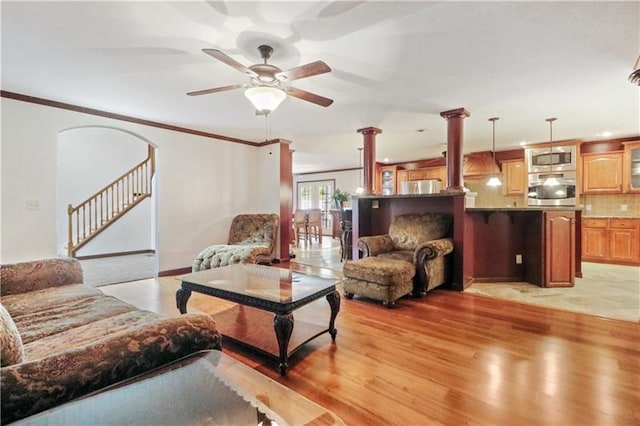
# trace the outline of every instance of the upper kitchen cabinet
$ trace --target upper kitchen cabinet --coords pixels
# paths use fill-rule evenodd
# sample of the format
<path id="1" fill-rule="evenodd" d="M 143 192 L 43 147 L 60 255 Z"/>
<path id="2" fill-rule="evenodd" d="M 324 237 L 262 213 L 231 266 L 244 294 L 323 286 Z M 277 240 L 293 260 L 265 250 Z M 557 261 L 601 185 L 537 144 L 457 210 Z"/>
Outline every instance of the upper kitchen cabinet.
<path id="1" fill-rule="evenodd" d="M 640 192 L 640 142 L 629 142 L 624 144 L 623 167 L 623 188 L 624 192 Z"/>
<path id="2" fill-rule="evenodd" d="M 381 166 L 379 174 L 379 186 L 381 195 L 395 195 L 397 191 L 397 166 Z"/>
<path id="3" fill-rule="evenodd" d="M 596 153 L 586 153 L 582 154 L 582 194 L 621 193 L 623 188 L 623 166 L 623 152 L 618 152 Z M 637 178 L 637 183 L 640 183 L 640 174 Z M 640 166 L 640 163 L 636 163 Z"/>
<path id="4" fill-rule="evenodd" d="M 524 160 L 520 159 L 514 160 L 504 160 L 502 163 L 502 170 L 504 179 L 503 191 L 503 195 L 522 195 L 525 191 L 527 173 L 526 172 Z"/>

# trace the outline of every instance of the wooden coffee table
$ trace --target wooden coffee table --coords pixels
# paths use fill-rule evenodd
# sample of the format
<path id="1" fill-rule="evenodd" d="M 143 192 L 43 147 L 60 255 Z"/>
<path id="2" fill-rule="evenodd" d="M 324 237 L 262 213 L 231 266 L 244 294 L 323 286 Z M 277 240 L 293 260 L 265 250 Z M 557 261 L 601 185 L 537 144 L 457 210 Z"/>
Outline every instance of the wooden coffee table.
<path id="1" fill-rule="evenodd" d="M 335 320 L 340 308 L 340 297 L 335 287 L 335 281 L 323 278 L 300 274 L 287 269 L 251 264 L 236 264 L 197 272 L 182 277 L 182 283 L 176 294 L 177 307 L 183 315 L 187 310 L 187 303 L 192 291 L 238 303 L 232 308 L 213 315 L 223 336 L 228 339 L 251 348 L 279 360 L 280 375 L 287 375 L 289 357 L 307 342 L 325 333 L 330 333 L 333 342 L 336 336 Z M 328 328 L 314 324 L 300 322 L 294 331 L 294 322 L 293 311 L 325 296 L 331 308 Z M 273 335 L 275 329 L 275 340 Z"/>

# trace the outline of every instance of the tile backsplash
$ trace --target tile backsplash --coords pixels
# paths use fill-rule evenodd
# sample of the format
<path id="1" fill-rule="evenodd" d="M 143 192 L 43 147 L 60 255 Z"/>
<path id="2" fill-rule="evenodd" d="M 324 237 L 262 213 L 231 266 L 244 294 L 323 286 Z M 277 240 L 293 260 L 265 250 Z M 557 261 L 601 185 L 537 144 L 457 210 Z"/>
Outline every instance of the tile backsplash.
<path id="1" fill-rule="evenodd" d="M 597 195 L 582 195 L 580 198 L 580 203 L 583 209 L 583 216 L 609 216 L 632 217 L 640 217 L 640 194 L 601 194 Z M 465 186 L 472 192 L 477 193 L 475 200 L 475 207 L 527 207 L 525 196 L 503 196 L 501 187 L 494 188 L 486 186 L 484 181 L 466 181 Z M 626 210 L 622 209 L 626 206 Z"/>
<path id="2" fill-rule="evenodd" d="M 584 216 L 609 216 L 640 217 L 640 194 L 603 194 L 601 195 L 585 195 L 581 196 L 580 202 L 583 208 Z M 622 209 L 626 206 L 626 210 Z"/>
<path id="3" fill-rule="evenodd" d="M 477 193 L 477 196 L 475 200 L 475 207 L 526 207 L 524 195 L 512 196 L 508 196 L 502 195 L 502 187 L 487 187 L 485 183 L 487 182 L 482 180 L 480 181 L 466 181 L 465 186 L 472 192 Z"/>

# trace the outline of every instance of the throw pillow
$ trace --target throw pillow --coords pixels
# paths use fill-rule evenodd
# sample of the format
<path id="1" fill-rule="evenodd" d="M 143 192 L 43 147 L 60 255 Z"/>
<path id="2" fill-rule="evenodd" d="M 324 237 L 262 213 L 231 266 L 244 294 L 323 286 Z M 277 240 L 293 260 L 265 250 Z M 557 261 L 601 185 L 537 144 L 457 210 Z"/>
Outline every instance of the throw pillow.
<path id="1" fill-rule="evenodd" d="M 24 350 L 22 340 L 15 324 L 9 313 L 1 303 L 0 305 L 0 366 L 3 367 L 23 362 L 24 360 Z"/>

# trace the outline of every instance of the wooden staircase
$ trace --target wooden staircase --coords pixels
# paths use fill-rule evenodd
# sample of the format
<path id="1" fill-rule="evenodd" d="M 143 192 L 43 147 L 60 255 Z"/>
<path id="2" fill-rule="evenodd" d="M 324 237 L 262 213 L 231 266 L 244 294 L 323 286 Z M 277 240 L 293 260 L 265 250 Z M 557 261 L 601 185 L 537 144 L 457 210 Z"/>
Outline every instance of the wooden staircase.
<path id="1" fill-rule="evenodd" d="M 94 194 L 76 206 L 69 204 L 68 209 L 68 256 L 72 257 L 76 255 L 77 251 L 93 239 L 117 220 L 144 200 L 152 195 L 151 183 L 155 170 L 155 148 L 148 144 L 148 154 L 146 159 Z"/>

